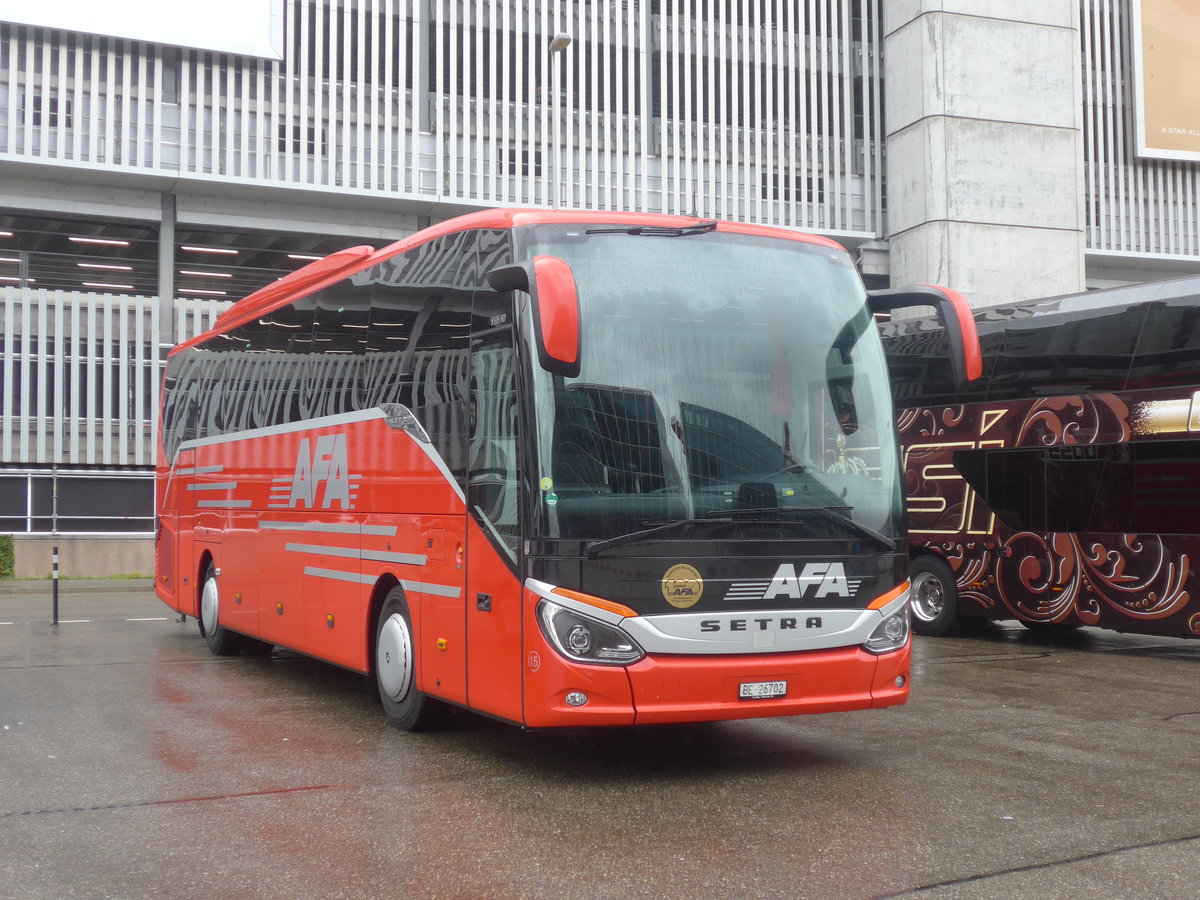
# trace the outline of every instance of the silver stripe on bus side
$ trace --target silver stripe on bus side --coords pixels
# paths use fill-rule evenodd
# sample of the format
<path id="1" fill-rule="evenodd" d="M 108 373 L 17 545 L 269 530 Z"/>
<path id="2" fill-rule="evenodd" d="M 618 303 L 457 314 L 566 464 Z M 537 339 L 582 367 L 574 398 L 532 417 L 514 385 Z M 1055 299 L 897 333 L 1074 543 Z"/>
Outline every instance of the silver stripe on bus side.
<path id="1" fill-rule="evenodd" d="M 224 465 L 208 465 L 210 466 L 188 467 L 184 467 L 174 470 L 175 476 L 189 476 L 203 474 L 221 473 L 224 469 Z"/>
<path id="2" fill-rule="evenodd" d="M 370 561 L 393 562 L 409 565 L 425 566 L 429 558 L 425 555 L 378 551 L 369 551 L 363 550 L 360 555 L 361 559 Z"/>
<path id="3" fill-rule="evenodd" d="M 288 543 L 284 545 L 286 551 L 386 562 L 401 563 L 399 564 L 422 566 L 426 564 L 427 556 L 405 553 L 377 551 L 364 551 L 356 548 L 336 547 L 321 545 Z"/>
<path id="4" fill-rule="evenodd" d="M 186 490 L 191 491 L 235 490 L 238 486 L 238 482 L 226 482 L 222 483 L 190 484 L 186 486 Z"/>
<path id="5" fill-rule="evenodd" d="M 400 585 L 407 591 L 457 599 L 462 596 L 462 589 L 454 587 L 402 580 Z"/>
<path id="6" fill-rule="evenodd" d="M 375 575 L 314 567 L 305 567 L 303 575 L 362 584 L 373 584 L 376 579 Z M 462 596 L 462 588 L 403 580 L 399 583 L 406 591 L 456 599 Z"/>
<path id="7" fill-rule="evenodd" d="M 355 583 L 370 584 L 376 580 L 374 575 L 311 567 L 305 567 L 303 571 L 304 575 L 316 577 Z"/>
<path id="8" fill-rule="evenodd" d="M 394 526 L 383 526 L 361 525 L 353 523 L 292 522 L 264 521 L 258 523 L 259 529 L 286 530 L 313 533 L 346 534 L 360 534 L 366 536 L 376 536 L 389 537 L 396 536 L 398 529 Z"/>
<path id="9" fill-rule="evenodd" d="M 250 500 L 201 500 L 196 503 L 197 508 L 248 508 L 252 505 Z"/>

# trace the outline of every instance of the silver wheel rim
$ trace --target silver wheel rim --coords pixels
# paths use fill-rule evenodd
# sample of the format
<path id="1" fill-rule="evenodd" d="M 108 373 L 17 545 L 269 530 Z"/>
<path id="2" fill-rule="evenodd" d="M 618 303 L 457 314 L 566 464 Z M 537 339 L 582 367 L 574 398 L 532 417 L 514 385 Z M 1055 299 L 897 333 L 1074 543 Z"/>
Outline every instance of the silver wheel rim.
<path id="1" fill-rule="evenodd" d="M 400 613 L 394 613 L 383 623 L 378 640 L 376 664 L 380 686 L 384 694 L 394 701 L 402 700 L 410 688 L 413 678 L 413 663 L 411 634 L 405 618 Z"/>
<path id="2" fill-rule="evenodd" d="M 923 622 L 932 622 L 942 611 L 945 604 L 944 586 L 941 579 L 929 573 L 919 573 L 913 578 L 911 609 L 914 615 Z"/>
<path id="3" fill-rule="evenodd" d="M 201 600 L 201 623 L 205 636 L 213 634 L 217 624 L 218 618 L 219 600 L 217 583 L 215 578 L 211 577 L 205 581 L 202 591 Z"/>

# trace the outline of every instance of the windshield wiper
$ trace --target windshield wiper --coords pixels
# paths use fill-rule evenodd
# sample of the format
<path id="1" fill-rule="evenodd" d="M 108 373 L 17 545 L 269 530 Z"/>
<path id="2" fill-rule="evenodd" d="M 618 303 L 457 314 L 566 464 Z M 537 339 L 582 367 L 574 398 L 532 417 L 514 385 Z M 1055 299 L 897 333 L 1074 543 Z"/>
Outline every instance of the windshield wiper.
<path id="1" fill-rule="evenodd" d="M 606 539 L 591 541 L 586 544 L 584 549 L 589 556 L 593 556 L 607 549 L 640 540 L 676 527 L 711 523 L 715 521 L 732 522 L 732 518 L 723 516 L 719 513 L 714 516 L 708 516 L 701 518 L 689 518 L 660 523 L 644 529 L 619 535 Z"/>
<path id="2" fill-rule="evenodd" d="M 770 513 L 791 512 L 811 512 L 828 521 L 832 521 L 860 535 L 871 539 L 889 551 L 896 551 L 899 547 L 895 540 L 872 528 L 840 514 L 837 510 L 850 507 L 816 507 L 783 506 L 740 509 L 714 510 L 712 515 L 734 520 L 747 517 L 760 516 Z"/>
<path id="3" fill-rule="evenodd" d="M 718 224 L 716 220 L 707 220 L 696 224 L 681 226 L 663 226 L 651 225 L 588 229 L 585 233 L 589 235 L 596 234 L 626 234 L 638 236 L 647 235 L 672 236 L 686 236 L 714 231 Z"/>
<path id="4" fill-rule="evenodd" d="M 871 539 L 887 550 L 896 551 L 899 545 L 892 539 L 870 527 L 839 514 L 836 510 L 846 507 L 784 507 L 725 509 L 711 510 L 702 517 L 681 519 L 660 523 L 644 529 L 615 536 L 611 538 L 587 542 L 584 548 L 590 558 L 605 550 L 644 539 L 673 528 L 718 522 L 729 523 L 748 518 L 761 518 L 765 521 L 781 521 L 777 519 L 769 520 L 764 518 L 769 513 L 792 512 L 814 513 L 822 518 L 835 522 L 853 532 Z"/>

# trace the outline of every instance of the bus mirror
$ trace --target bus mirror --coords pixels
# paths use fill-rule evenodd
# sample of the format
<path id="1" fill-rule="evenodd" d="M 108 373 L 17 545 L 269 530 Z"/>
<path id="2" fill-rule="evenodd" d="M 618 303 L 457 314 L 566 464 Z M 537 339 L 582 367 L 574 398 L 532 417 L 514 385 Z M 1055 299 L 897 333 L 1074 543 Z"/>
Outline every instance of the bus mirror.
<path id="1" fill-rule="evenodd" d="M 968 303 L 958 292 L 945 287 L 929 285 L 918 285 L 899 289 L 868 291 L 870 308 L 873 313 L 891 312 L 896 309 L 911 307 L 932 307 L 947 334 L 950 350 L 950 361 L 956 384 L 961 388 L 982 375 L 982 355 L 974 318 Z"/>
<path id="2" fill-rule="evenodd" d="M 529 291 L 530 279 L 530 274 L 527 268 L 527 264 L 518 263 L 493 269 L 487 272 L 485 277 L 491 287 L 496 291 L 503 292 L 518 290 Z"/>
<path id="3" fill-rule="evenodd" d="M 546 371 L 568 377 L 577 377 L 580 371 L 580 315 L 576 283 L 570 267 L 563 259 L 541 254 L 531 260 L 491 270 L 486 275 L 489 285 L 497 291 L 521 290 L 530 293 L 533 306 L 533 317 L 539 362 Z"/>

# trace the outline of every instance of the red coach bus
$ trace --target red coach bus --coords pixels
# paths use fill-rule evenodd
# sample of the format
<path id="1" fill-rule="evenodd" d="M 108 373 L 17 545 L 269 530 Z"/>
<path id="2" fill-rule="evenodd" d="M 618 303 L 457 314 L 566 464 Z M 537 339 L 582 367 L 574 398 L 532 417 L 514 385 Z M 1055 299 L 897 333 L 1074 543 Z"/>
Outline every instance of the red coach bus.
<path id="1" fill-rule="evenodd" d="M 964 616 L 1016 620 L 1037 631 L 1092 625 L 1127 632 L 1184 637 L 1200 637 L 1200 581 L 1195 568 L 1200 552 L 1200 277 L 1190 277 L 975 311 L 984 360 L 983 377 L 963 387 L 945 376 L 947 347 L 942 328 L 928 319 L 894 323 L 884 329 L 904 456 L 912 563 L 913 625 L 918 632 L 949 633 Z"/>
<path id="2" fill-rule="evenodd" d="M 314 263 L 230 307 L 211 330 L 171 352 L 164 383 L 157 488 L 159 515 L 157 593 L 172 609 L 195 617 L 211 650 L 219 654 L 287 647 L 365 674 L 394 725 L 426 728 L 451 704 L 531 727 L 696 721 L 882 707 L 907 700 L 910 651 L 902 495 L 891 399 L 873 310 L 913 300 L 892 295 L 870 302 L 845 251 L 829 240 L 778 230 L 676 216 L 492 210 L 445 222 L 378 251 L 358 246 Z M 870 433 L 875 446 L 860 469 L 839 464 L 838 442 Z M 962 305 L 957 295 L 926 290 L 953 324 Z"/>

